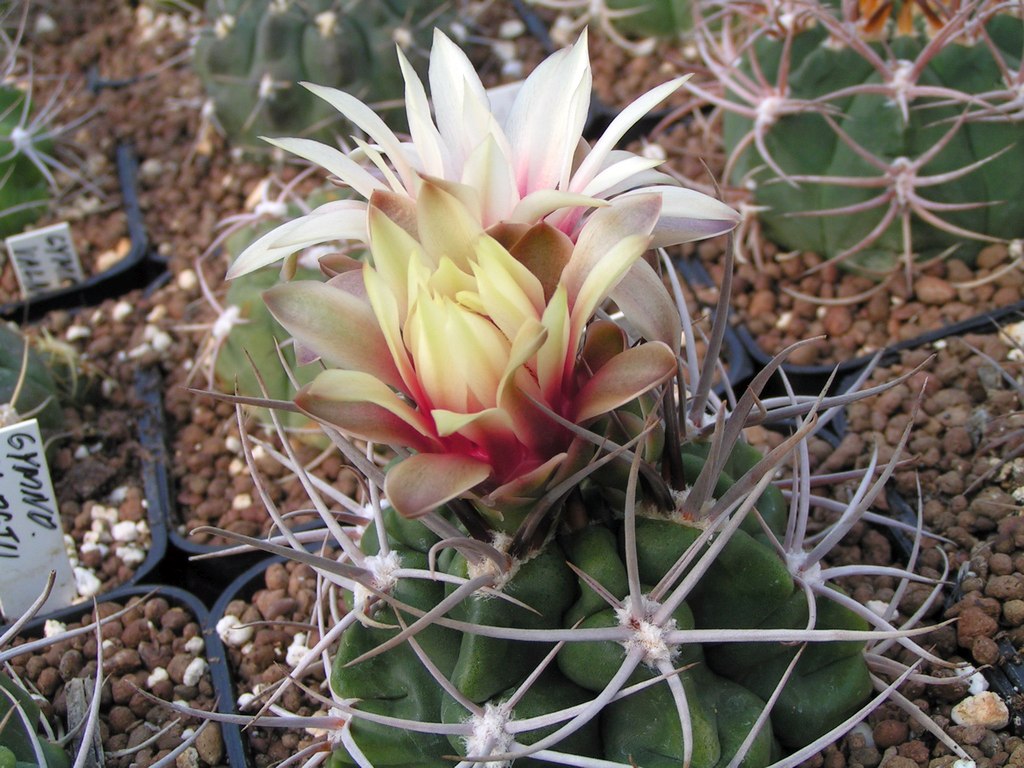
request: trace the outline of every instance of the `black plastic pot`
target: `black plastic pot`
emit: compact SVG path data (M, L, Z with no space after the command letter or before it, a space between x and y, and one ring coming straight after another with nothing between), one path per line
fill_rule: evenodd
M971 332L982 332L993 329L996 324L1013 316L1024 313L1024 299L1012 304L927 332L915 337L889 345L882 350L883 360L890 359L901 351L921 346L949 337ZM783 370L794 375L803 376L811 375L818 376L830 374L835 369L841 373L861 368L874 358L873 354L852 358L831 366L808 366L783 364ZM765 364L772 357L763 350L745 327L739 326L737 330L739 336L752 359L757 363Z
M183 532L183 523L175 498L171 458L168 448L166 422L164 416L162 377L156 369L140 371L139 397L147 403L145 425L140 422L140 443L143 449L146 496L150 506L150 514L156 514L162 528L167 555L163 570L165 579L188 589L211 605L228 583L240 572L266 559L266 554L258 552L247 553L221 558L190 560L197 555L205 555L224 551L228 547L199 544L189 540Z
M263 575L271 564L285 562L282 557L271 557L249 567L228 584L216 601L210 611L210 621L213 628L226 614L227 606L235 599L249 600L260 589L264 587ZM224 737L226 752L231 768L247 768L254 765L249 742L242 733L240 725L224 724L222 730ZM239 714L236 707L238 696L235 678L224 650L224 663L214 679L220 702L217 710L225 714ZM224 649L223 642L219 648Z
M0 304L0 317L21 322L36 320L52 310L71 309L96 304L108 298L116 297L130 290L143 286L165 267L159 260L147 258L148 244L137 194L137 161L131 146L121 143L116 150L116 163L131 245L128 254L111 268L93 276L79 284L38 294L27 299Z
M852 381L858 371L862 369L880 353L882 365L889 363L902 351L919 347L950 337L972 332L986 332L995 329L997 325L1015 316L1024 315L1024 299L1013 304L926 332L913 338L894 343L877 352L852 358L829 365L796 365L784 362L780 367L798 392L804 394L817 394L834 373L850 375L841 380L838 387L833 387L832 392L845 392L848 387L843 381ZM771 362L772 356L763 350L746 327L739 325L734 328L736 337L757 370ZM703 265L693 260L680 260L677 264L685 277L699 285L712 285L713 281Z
M194 618L202 629L205 648L203 653L208 666L219 709L224 706L225 697L230 691L229 671L224 647L210 619L210 614L205 605L192 593L174 586L162 585L153 586L136 584L119 588L99 598L99 604L113 602L125 604L130 597L162 597L175 607L181 607ZM79 621L92 610L92 602L69 607L35 619L22 630L22 636L40 635L43 622L50 619L66 623ZM224 747L224 763L232 768L243 766L245 762L238 762L241 754L241 736L237 725L232 732L229 725L220 725Z
M167 551L167 528L164 508L159 502L148 450L142 450L142 461L143 489L146 508L147 523L150 530L150 545L145 557L127 581L97 596L97 600L113 599L114 595L130 589L144 579L157 577L159 568ZM149 406L153 388L152 371L144 369L139 371L136 381L136 394L142 402ZM153 418L152 407L145 407L138 417L138 438L141 445L146 446ZM32 623L36 623L57 617L66 612L81 611L88 601L84 600L70 607L40 614Z

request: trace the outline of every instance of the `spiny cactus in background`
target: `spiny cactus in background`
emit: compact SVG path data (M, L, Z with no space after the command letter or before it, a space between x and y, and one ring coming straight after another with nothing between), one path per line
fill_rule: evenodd
M649 53L655 40L676 38L692 29L692 12L690 0L529 0L533 5L577 13L575 20L569 22L569 32L574 32L581 27L589 24L597 27L613 41L624 48L639 55Z
M691 84L693 93L723 109L728 183L750 192L753 211L766 237L784 249L815 252L829 261L877 277L888 277L902 264L909 275L915 263L942 254L971 260L984 245L1024 237L1024 175L1008 170L1024 167L1024 81L1021 66L1024 20L1019 4L974 0L952 3L869 0L842 2L799 0L782 4L761 0L750 3L708 3L696 32L702 57L719 84Z
M52 155L54 145L48 136L26 150L25 141L31 142L24 129L25 122L32 109L30 95L12 85L4 84L0 86L0 183L0 239L16 234L33 222L46 210L52 195L51 184L44 172L33 159L32 153Z
M13 324L0 324L0 407L0 425L14 424L22 419L37 418L43 432L51 434L60 430L64 422L60 401L60 389L46 364L37 352L27 345L25 339Z
M259 137L304 136L328 140L335 135L346 136L352 131L331 106L300 85L304 81L339 88L373 103L402 98L402 76L393 51L396 42L412 54L429 47L432 26L442 24L447 3L433 0L207 0L205 11L209 24L201 32L194 48L194 65L215 108L216 119L234 145L262 153L270 148Z
M206 377L206 385L219 391L257 397L263 393L275 400L290 400L297 385L309 383L316 371L313 367L297 365L295 346L284 343L289 336L267 309L262 297L264 291L279 282L279 269L262 269L230 282L222 296L209 285L203 262L223 247L232 262L246 246L286 220L308 212L317 206L343 197L344 193L335 188L324 187L303 198L295 192L295 186L310 175L307 170L284 184L271 175L265 178L250 197L251 210L229 217L222 222L221 232L195 266L204 297L218 314L211 325L185 326L185 330L201 330L205 333L189 379L202 372ZM300 414L282 413L280 419L291 428L310 427L309 419ZM297 266L294 277L312 280L325 279L319 269ZM270 418L266 409L252 409L262 423L270 424Z
M60 113L59 93L40 108L33 100L31 65L25 63L20 46L26 23L29 3L22 3L19 18L13 18L14 7L0 7L0 26L9 21L15 29L0 28L0 141L0 239L16 234L33 222L45 211L58 186L53 170L63 171L78 179L76 174L54 157L55 139L76 125L56 126L56 119Z

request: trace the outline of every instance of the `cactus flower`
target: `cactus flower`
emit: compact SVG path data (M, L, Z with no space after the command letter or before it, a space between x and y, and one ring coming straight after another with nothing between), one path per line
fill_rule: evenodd
M523 83L506 115L493 113L486 92L465 54L442 33L436 30L428 68L433 101L433 118L424 86L399 49L398 53L405 80L406 107L412 142L402 142L370 108L346 92L306 83L306 87L332 105L370 138L370 145L356 138L357 149L349 154L313 140L298 138L268 139L270 143L319 165L364 199L330 202L258 239L231 265L229 278L272 264L305 248L334 241L365 240L369 237L366 210L373 193L388 192L407 201L416 201L427 179L443 180L447 189L460 198L484 231L507 224L534 224L542 220L576 241L589 214L613 200L649 192L660 193L663 205L651 239L654 247L682 243L729 232L738 222L738 214L720 201L677 185L673 178L654 169L661 162L614 148L619 139L645 114L683 84L683 77L655 87L623 110L591 148L581 139L590 103L592 79L585 34L576 44L550 55Z
M549 417L545 408L570 422L585 425L666 380L677 369L672 349L660 339L629 346L625 333L609 322L589 322L598 306L620 285L654 273L639 258L647 249L663 203L658 194L634 195L601 209L584 222L576 242L547 222L505 230L506 243L487 233L464 204L441 183L425 179L416 198L414 235L402 207L389 211L393 201L385 192L372 196L367 214L372 265L356 263L327 282L293 281L277 285L265 294L268 306L310 360L317 357L328 367L295 397L297 405L315 418L357 437L416 451L389 471L385 491L401 513L415 517L472 489L484 507L505 513L538 496L562 472L577 468L569 461L572 432Z

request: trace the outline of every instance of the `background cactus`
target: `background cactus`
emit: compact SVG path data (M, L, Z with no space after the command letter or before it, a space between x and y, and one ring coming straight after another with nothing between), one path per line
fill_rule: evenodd
M295 393L289 370L300 385L308 383L316 373L316 366L297 366L294 346L287 343L288 334L271 315L262 298L263 292L279 282L279 270L262 269L231 281L220 298L207 283L201 261L198 266L205 298L218 314L212 325L194 326L208 333L192 370L207 372L207 385L222 392L261 397L261 381L269 398L288 401ZM309 174L301 174L286 185L269 176L257 190L260 199L252 205L252 211L227 218L224 230L207 251L208 257L220 247L232 261L249 244L288 218L300 215L323 203L344 197L336 187L320 188L304 198L295 193L293 186ZM279 418L291 428L309 428L310 422L303 414L281 413ZM323 279L319 270L299 266L295 276L300 279ZM270 424L270 416L265 408L252 409L262 423ZM266 190L279 186L279 194L272 200ZM278 350L279 343L286 368L282 365Z
M61 747L38 733L39 725L42 721L42 713L27 691L4 673L0 672L0 762L0 768L65 768L71 765L69 757Z
M1024 118L1020 105L1020 69L1024 24L1018 8L985 0L953 4L871 1L835 3L803 0L778 7L773 2L711 4L698 28L702 56L726 92L698 85L692 90L723 108L728 183L750 190L757 217L767 238L784 249L810 251L862 272L885 277L896 268L946 252L970 260L985 244L1024 237L1024 178L1005 170L1024 165Z
M675 37L691 28L692 24L692 12L689 0L605 0L605 4L609 12L615 16L614 24L625 35L643 37Z
M579 16L568 26L574 31L588 24L597 27L615 43L637 55L649 54L655 39L673 39L688 32L692 27L692 12L690 0L528 0L535 5L560 10L579 11Z
M347 126L337 123L337 111L299 84L307 81L341 89L370 102L400 99L403 93L402 79L394 49L397 42L417 61L414 51L428 48L432 27L444 21L439 17L447 4L435 0L240 0L207 0L205 12L209 23L201 32L194 49L194 65L215 108L216 118L233 144L249 150L264 151L269 148L258 137L303 136L326 139L351 132Z
M24 122L32 110L31 99L27 93L9 84L0 85L0 194L0 239L17 234L34 221L46 210L52 195L51 185L47 177L34 161L30 152L24 151L26 142L29 138L24 129ZM51 139L43 137L31 151L51 155L54 149Z
M45 435L59 431L63 423L60 387L41 356L30 346L26 355L26 341L14 324L0 324L0 401L3 405L3 424L12 424L23 418L36 418Z

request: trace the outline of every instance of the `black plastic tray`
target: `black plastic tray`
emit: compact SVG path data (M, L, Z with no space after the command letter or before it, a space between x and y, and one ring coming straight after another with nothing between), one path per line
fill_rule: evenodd
M145 426L140 423L140 442L143 448L146 495L150 505L150 515L155 514L162 527L167 555L163 570L165 579L191 590L209 605L215 600L225 586L241 571L266 559L267 555L261 552L244 553L227 557L191 561L192 556L221 552L229 547L198 544L190 540L178 530L182 522L175 498L171 459L168 447L164 414L162 377L156 369L147 369L139 374L145 385L138 388L138 394L147 404Z
M128 144L119 144L115 158L122 195L122 203L126 216L131 248L126 256L110 268L91 277L79 284L42 293L23 300L13 301L0 305L0 318L22 322L36 320L52 310L77 308L96 304L108 298L115 297L149 282L154 274L165 269L160 261L147 258L149 247L138 199L136 182L138 165L133 149Z
M205 646L203 655L208 665L218 705L218 710L225 711L225 697L230 695L231 685L224 646L212 623L208 609L194 594L176 587L165 585L136 585L122 586L99 598L98 603L115 602L123 603L133 596L158 596L167 599L169 603L185 609L193 616L201 628ZM66 623L79 620L94 607L91 602L76 605L54 612L44 617L39 617L28 623L22 631L23 635L38 634L44 621L51 619ZM236 762L241 754L241 735L238 726L220 724L224 745L224 763L232 768L244 766L245 762Z
M228 604L236 599L250 599L263 585L262 576L271 564L285 562L284 558L275 555L249 567L228 584L216 601L210 611L210 621L213 628L225 615ZM224 724L222 730L224 737L226 755L231 768L247 768L254 765L248 741L242 733L240 725ZM226 651L222 650L224 662L214 682L218 689L220 702L218 709L221 713L237 715L237 694L234 676L226 655Z

